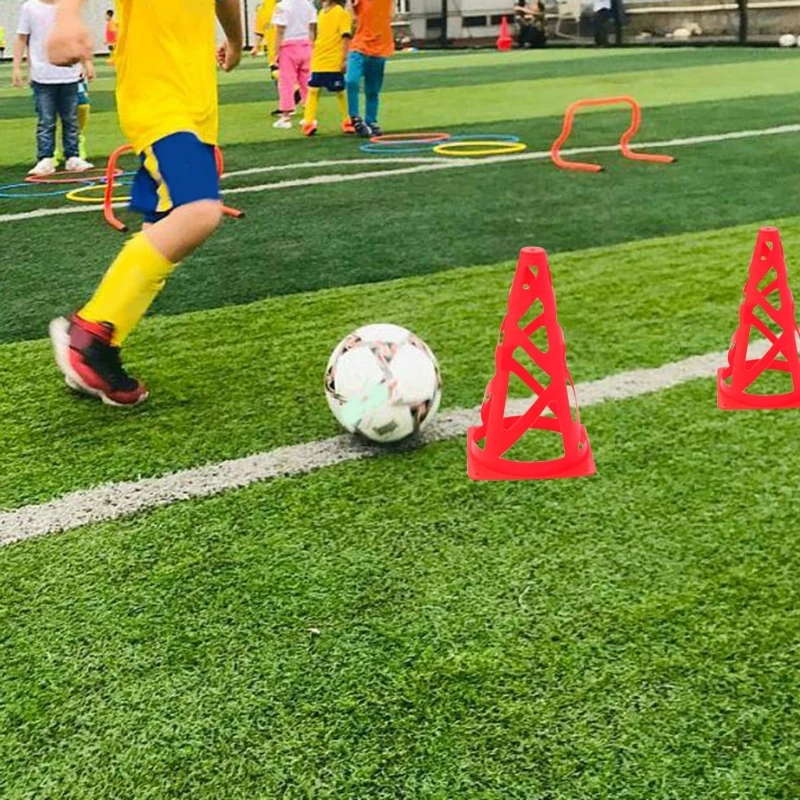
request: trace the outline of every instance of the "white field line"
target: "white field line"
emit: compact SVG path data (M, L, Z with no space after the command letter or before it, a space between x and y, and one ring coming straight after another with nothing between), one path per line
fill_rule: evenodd
M31 505L0 513L0 546L32 538L70 530L93 523L114 520L181 501L206 497L277 477L300 475L345 462L376 456L387 452L387 448L362 443L347 435L307 443L282 447L258 454L185 470L159 477L107 484L65 495L46 503ZM627 399L668 389L692 380L713 377L719 367L726 363L727 353L723 351L692 357L655 368L628 371L576 386L580 407L586 407L608 401ZM479 408L444 411L423 434L422 443L446 440L465 435L468 427L477 423ZM521 414L530 406L530 400L513 400L508 403L507 414ZM766 351L766 347L752 347L751 356L756 357ZM709 403L714 403L714 393L709 389Z
M378 156L367 163L376 164L382 160L388 163L415 163L413 167L350 173L335 173L299 179L279 181L258 185L232 188L224 191L225 195L252 193L328 184L333 184L452 169L461 169L547 159L550 151L534 151L516 155L498 156L475 159L454 159L448 158L434 159L423 159L389 158ZM800 132L800 123L782 126L660 141L637 143L636 149L671 149L743 139L791 134ZM101 211L101 206L66 206L0 215L0 224L65 214L87 213ZM307 169L311 163L320 168L335 162L319 161L250 169L227 175L255 174L293 169ZM561 154L566 156L619 151L619 145L564 149ZM342 160L342 164L360 163L366 159ZM123 204L114 204L118 208L125 208Z
M331 160L311 161L274 165L263 167L258 167L224 173L222 179L275 172L317 168L325 168L337 166L360 165L375 165L381 163L394 163L398 164L417 163L437 163L441 161L441 156L415 157L394 157L374 156L370 158L362 158Z

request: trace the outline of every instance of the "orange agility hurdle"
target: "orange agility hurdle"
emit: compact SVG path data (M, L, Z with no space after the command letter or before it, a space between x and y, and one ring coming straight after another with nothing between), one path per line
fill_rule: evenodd
M676 160L671 156L635 153L630 148L630 143L640 128L642 116L641 107L635 99L629 96L619 96L604 98L579 100L567 108L561 133L552 146L550 153L553 164L562 169L589 172L603 172L603 167L599 165L565 160L560 154L561 149L571 134L575 115L580 108L623 104L629 105L631 109L631 123L620 139L620 147L623 157L633 160L660 163L672 163Z
M128 232L128 227L118 219L114 211L113 197L114 185L114 179L119 173L117 169L117 161L123 154L134 151L130 144L125 144L114 150L110 157L106 168L104 201L103 205L104 217L108 224L116 230L122 232ZM224 163L221 148L215 147L215 161L219 175L223 175ZM235 218L241 218L245 215L243 211L223 206L223 214Z

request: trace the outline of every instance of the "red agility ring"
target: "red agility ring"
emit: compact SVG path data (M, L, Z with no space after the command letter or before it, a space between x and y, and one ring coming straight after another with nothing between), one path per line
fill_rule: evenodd
M91 182L103 180L106 176L106 168L99 167L81 172L74 172L60 171L44 176L27 176L23 179L28 183L61 185L59 184L74 184ZM121 176L123 172L121 169L116 171L114 177Z
M429 144L440 143L448 140L452 137L449 133L439 132L424 132L420 133L409 133L387 134L371 137L369 141L373 144L381 144L390 145L394 143L415 144Z

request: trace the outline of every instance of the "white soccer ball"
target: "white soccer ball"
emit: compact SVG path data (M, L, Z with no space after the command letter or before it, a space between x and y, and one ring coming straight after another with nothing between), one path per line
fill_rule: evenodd
M788 48L796 46L798 41L797 37L792 34L787 33L780 36L778 42L780 47Z
M437 413L441 399L441 381L438 363L433 353L421 339L406 329L392 324L372 324L360 328L341 341L330 356L325 377L325 390L327 401L336 419L350 432L359 433L373 441L383 443L399 441L426 427Z

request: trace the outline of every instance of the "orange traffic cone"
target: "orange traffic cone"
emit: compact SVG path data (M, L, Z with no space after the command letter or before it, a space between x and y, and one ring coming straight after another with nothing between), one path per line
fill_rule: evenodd
M469 429L467 448L468 476L474 480L506 480L559 478L588 476L596 472L587 433L577 414L573 420L567 390L568 383L574 388L566 363L566 349L562 330L557 321L555 297L546 254L542 248L526 248L521 251L508 302L508 312L501 326L500 339L495 352L496 373L489 383L481 412L481 424ZM502 457L530 429L553 431L561 436L564 456L546 461L521 462ZM512 373L521 379L535 394L535 400L521 416L505 416L509 383ZM515 357L518 347L550 378L544 387ZM531 337L543 328L548 342L544 350L534 344ZM541 305L541 312L528 323L523 320L534 304Z
M497 40L497 49L501 51L507 51L511 50L513 42L509 31L509 27L507 19L505 15L501 16L500 34Z
M776 228L764 227L759 232L739 313L739 326L733 337L728 358L729 364L718 371L718 407L725 410L800 408L800 361L795 335L797 331L793 298L788 282L787 270L780 235ZM770 370L790 373L792 381L792 390L782 394L755 394L747 391L763 373ZM771 346L761 358L747 359L748 346L752 331L760 333Z

